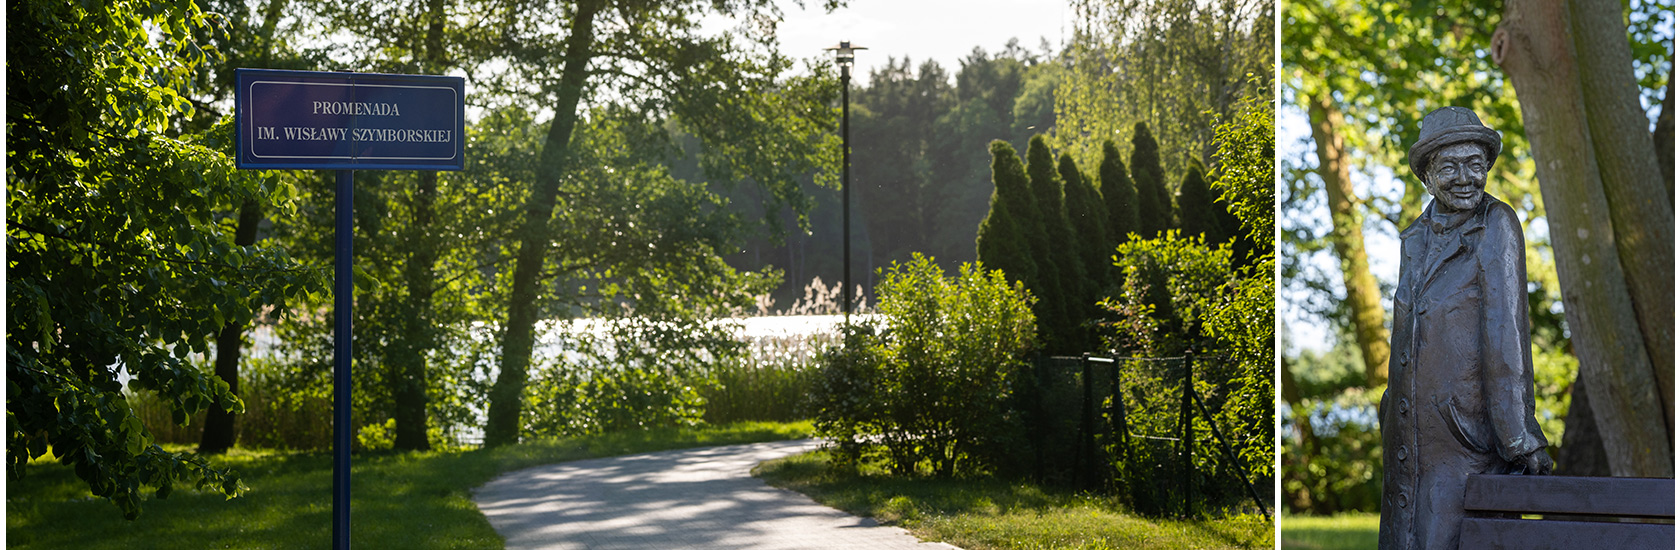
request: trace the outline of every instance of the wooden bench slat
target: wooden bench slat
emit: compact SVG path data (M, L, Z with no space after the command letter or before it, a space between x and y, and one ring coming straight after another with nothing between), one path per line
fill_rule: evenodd
M1674 524L1604 523L1592 522L1552 521L1482 518L1465 518L1460 529L1460 548L1498 550L1554 550L1620 549L1631 550L1651 549L1670 550L1675 548Z
M1658 518L1673 518L1675 513L1674 500L1674 480L1663 478L1622 478L1506 475L1478 475L1469 475L1465 491L1464 509L1473 512L1513 512L1535 514L1563 514Z

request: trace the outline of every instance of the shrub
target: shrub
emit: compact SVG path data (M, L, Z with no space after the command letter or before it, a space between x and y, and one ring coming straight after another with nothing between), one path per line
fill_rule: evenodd
M700 424L704 401L688 380L666 365L653 363L607 364L575 363L559 360L554 366L535 371L526 389L527 413L524 417L524 436L576 437L630 430L670 427L688 427Z
M1022 444L1021 422L1009 406L1012 387L1035 334L1030 295L1020 284L1010 285L1000 271L986 272L977 264L963 264L956 277L948 277L932 260L918 254L908 263L894 263L878 287L878 311L884 327L854 326L844 330L844 346L825 350L816 395L818 433L835 441L837 461L854 465L884 452L890 470L899 475L918 473L924 464L936 475L947 476L985 472L1006 465Z

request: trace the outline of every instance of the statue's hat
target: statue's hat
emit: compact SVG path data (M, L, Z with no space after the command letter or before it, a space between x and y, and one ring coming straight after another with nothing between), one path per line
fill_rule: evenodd
M1472 142L1483 146L1487 151L1490 164L1499 154L1502 148L1501 133L1483 125L1474 112L1464 107L1449 106L1438 109L1425 116L1422 121L1419 139L1409 150L1408 159L1414 174L1423 180L1429 157L1440 148L1462 142Z

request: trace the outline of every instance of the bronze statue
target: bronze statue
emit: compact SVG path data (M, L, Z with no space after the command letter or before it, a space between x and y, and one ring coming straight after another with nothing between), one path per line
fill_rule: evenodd
M1408 153L1409 163L1434 198L1412 225L1400 233L1403 253L1394 301L1389 384L1379 409L1383 444L1384 483L1378 546L1384 550L1456 550L1466 477L1474 473L1548 474L1553 466L1534 414L1533 371L1530 352L1523 231L1512 207L1484 192L1487 173L1502 148L1500 133L1484 126L1472 110L1449 106L1428 114L1422 121L1420 138Z

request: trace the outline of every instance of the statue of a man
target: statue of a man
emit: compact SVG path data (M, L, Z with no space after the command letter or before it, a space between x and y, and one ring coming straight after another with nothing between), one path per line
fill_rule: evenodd
M1552 467L1546 440L1535 421L1523 230L1512 207L1484 192L1486 176L1501 149L1501 134L1484 126L1472 110L1448 106L1428 114L1422 121L1420 138L1409 152L1409 163L1434 198L1412 225L1400 233L1403 255L1394 301L1389 383L1379 410L1383 443L1384 482L1378 547L1384 550L1452 550L1458 548L1464 488L1469 473L1548 474Z

